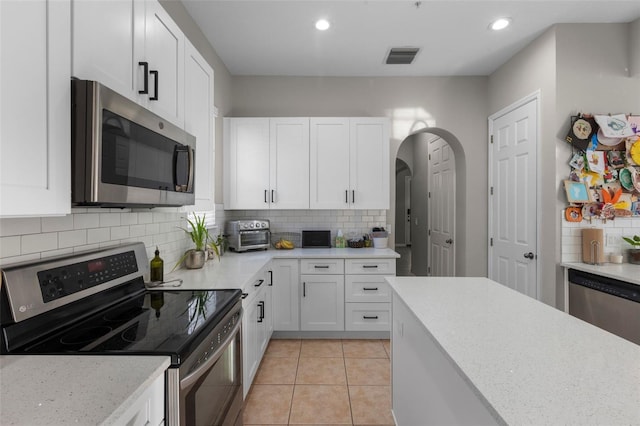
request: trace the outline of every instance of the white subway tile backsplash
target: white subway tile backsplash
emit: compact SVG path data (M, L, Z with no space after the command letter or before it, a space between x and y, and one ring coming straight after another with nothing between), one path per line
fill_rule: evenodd
M65 249L60 249L48 251L45 251L41 253L41 257L42 259L52 257L61 256L71 254L73 253L73 248L63 248Z
M138 212L138 222L139 224L143 224L152 223L153 221L153 216L151 212Z
M67 216L51 217L43 217L41 220L41 226L42 232L51 232L66 231L74 229L73 215L65 215Z
M120 226L121 222L121 217L120 213L100 213L99 216L100 227L103 228L116 226Z
M41 233L41 218L6 218L0 219L0 237L30 234Z
M87 232L87 244L101 243L110 240L110 228L97 228L93 229L89 229Z
M58 247L58 233L53 232L51 233L45 233L25 235L22 236L21 245L21 253L26 254L40 252L57 249Z
M145 225L146 227L146 233L147 235L151 235L158 234L160 231L159 224L155 223L150 224Z
M81 229L96 228L100 226L100 217L98 213L88 213L84 214L77 214L73 215L74 227L76 229Z
M123 239L128 238L130 237L129 226L119 226L117 227L111 227L110 230L111 234L110 239L113 240L119 240Z
M145 236L146 234L146 227L143 223L138 225L131 225L130 228L130 236L133 237L138 237Z
M100 248L99 244L86 244L88 245L84 245L73 247L73 252L75 253L79 253L89 251L96 250Z
M138 223L138 213L125 213L121 214L121 225L134 225Z
M18 256L21 254L21 236L10 236L8 237L0 237L0 258Z
M87 244L87 230L75 230L71 231L60 232L58 235L58 244L59 248L64 248L78 246Z
M41 258L39 251L38 253L33 253L25 255L16 256L4 258L0 258L0 266L6 266L24 262L27 262L37 260Z

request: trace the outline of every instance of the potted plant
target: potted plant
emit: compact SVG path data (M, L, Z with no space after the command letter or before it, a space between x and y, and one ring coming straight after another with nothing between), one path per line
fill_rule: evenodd
M188 249L185 253L178 261L174 269L184 261L185 267L189 269L195 269L202 268L207 257L206 250L209 239L209 233L206 227L205 221L206 215L199 217L194 215L193 220L187 219L190 229L180 228L188 234L195 245L195 249Z
M629 263L636 264L640 264L640 235L635 235L631 238L627 237L623 237L624 240L632 246L632 248L628 249L628 255Z

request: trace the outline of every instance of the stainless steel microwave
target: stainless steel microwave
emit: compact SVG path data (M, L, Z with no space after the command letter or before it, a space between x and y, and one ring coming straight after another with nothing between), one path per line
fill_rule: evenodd
M195 170L195 137L130 100L95 81L73 79L71 83L72 97L72 203L76 205L114 207L139 206L178 206L194 204L195 198L194 186Z

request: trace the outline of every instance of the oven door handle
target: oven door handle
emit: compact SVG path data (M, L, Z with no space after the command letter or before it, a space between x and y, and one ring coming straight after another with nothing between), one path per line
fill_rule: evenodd
M239 332L242 322L242 317L240 317L235 325L227 335L227 337L222 345L196 370L180 381L180 388L185 389L193 385L220 357L230 344L235 337L235 335Z

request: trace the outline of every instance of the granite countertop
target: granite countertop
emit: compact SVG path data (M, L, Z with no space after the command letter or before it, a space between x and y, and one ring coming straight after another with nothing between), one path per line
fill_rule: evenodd
M626 263L620 264L604 263L600 265L594 265L578 262L573 262L571 263L562 263L561 267L569 268L595 274L601 276L608 277L628 282L633 284L640 285L640 265Z
M612 334L499 284L486 278L386 277L394 291L415 315L477 394L506 424L620 424L640 424L640 346Z
M37 356L3 355L0 359L0 416L2 425L78 425L117 424L124 413L170 365L170 357L160 356L95 356L91 355L71 356Z
M164 276L165 281L177 279L183 279L183 284L176 289L201 290L231 288L241 289L265 266L273 259L332 258L400 258L399 254L390 249L363 248L359 249L346 248L342 249L295 249L289 250L277 250L251 251L239 253L228 252L221 256L220 261L215 259L207 261L202 269L180 269ZM169 285L157 289L164 289L171 288Z

